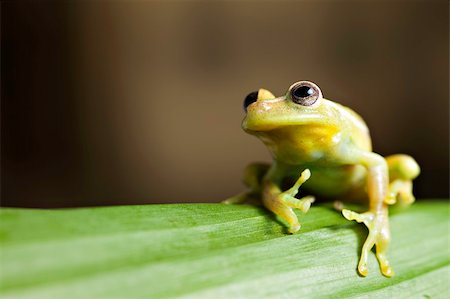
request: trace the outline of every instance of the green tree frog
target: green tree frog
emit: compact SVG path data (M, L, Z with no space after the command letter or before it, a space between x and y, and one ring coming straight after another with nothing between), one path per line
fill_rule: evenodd
M368 201L368 212L359 213L343 208L342 213L346 219L364 223L370 232L363 246L357 270L363 277L368 274L367 260L371 249L376 245L376 254L382 274L390 278L394 273L385 254L390 240L390 232L388 218L388 206L398 201L407 205L415 201L412 191L412 180L419 175L420 169L415 160L407 155L399 154L385 157L373 152L368 128L362 118L352 110L330 100L323 98L320 88L314 83L307 81L299 81L290 86L285 95L276 98L269 90L261 89L251 93L245 98L244 105L246 115L242 123L244 131L257 137L267 146L273 157L273 164L254 163L247 166L244 175L244 182L250 190L228 199L224 203L239 203L255 196L261 198L264 206L277 215L286 223L289 233L294 233L300 230L300 223L293 209L298 209L306 214L315 199L314 196L345 201ZM301 186L310 195L299 198L295 198Z

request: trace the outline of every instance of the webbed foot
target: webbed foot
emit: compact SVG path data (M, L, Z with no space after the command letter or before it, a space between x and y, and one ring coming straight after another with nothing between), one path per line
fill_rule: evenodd
M386 253L390 238L387 208L385 206L381 213L376 214L372 212L358 213L346 209L342 209L342 213L346 219L364 223L369 230L369 234L362 248L360 260L358 266L358 272L363 276L367 276L368 272L367 262L369 253L375 244L376 248L376 254L382 274L387 277L392 277L394 273L386 257Z

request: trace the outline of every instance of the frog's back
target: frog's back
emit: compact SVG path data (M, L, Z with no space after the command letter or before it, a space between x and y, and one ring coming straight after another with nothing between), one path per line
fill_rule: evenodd
M333 107L337 111L340 116L342 123L346 123L349 127L351 141L359 148L368 151L372 151L372 147L369 129L361 116L351 109L347 107L332 101L327 100L328 104Z

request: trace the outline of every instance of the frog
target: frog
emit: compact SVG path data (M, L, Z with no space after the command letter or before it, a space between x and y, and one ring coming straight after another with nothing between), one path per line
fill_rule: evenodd
M294 208L306 214L316 198L333 200L337 203L350 202L364 203L367 208L363 213L342 207L338 208L347 220L363 223L368 228L368 234L362 247L356 271L363 277L368 275L368 257L373 247L382 273L386 278L395 275L386 254L390 241L389 206L396 204L407 206L415 201L412 189L412 182L420 173L420 167L413 157L405 154L396 154L384 157L373 151L371 138L368 127L363 118L351 109L336 102L324 98L318 85L309 81L298 81L290 86L284 95L276 97L269 91L262 88L248 94L244 100L245 117L242 122L242 128L245 132L258 138L266 145L272 157L272 163L252 163L245 168L243 180L248 190L224 200L225 205L243 203L250 199L258 198L267 209L277 215L279 220L286 225L288 234L293 234L299 231L301 226Z

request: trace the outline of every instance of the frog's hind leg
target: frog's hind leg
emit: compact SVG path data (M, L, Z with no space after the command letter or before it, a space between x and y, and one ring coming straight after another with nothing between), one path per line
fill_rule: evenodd
M366 276L368 272L367 265L368 254L373 246L376 245L376 254L383 276L391 277L394 273L388 261L386 254L390 239L390 235L387 204L393 204L398 200L406 204L414 202L414 197L412 193L412 180L419 174L420 170L418 165L412 157L405 155L395 155L387 157L383 159L376 154L371 153L369 154L362 154L361 162L365 163L369 171L368 179L369 211L365 213L358 213L345 209L342 210L343 216L349 220L355 220L366 225L369 230L369 234L363 246L360 259L358 266L358 270L361 275Z
M368 255L375 244L376 252L382 274L390 278L394 273L387 259L386 254L390 239L389 231L388 208L384 200L388 192L388 165L384 158L375 153L357 152L352 156L359 160L368 170L367 183L367 189L369 197L369 211L363 213L359 213L346 209L342 209L342 214L349 220L354 220L360 223L364 223L370 232L362 248L360 260L358 264L358 272L363 276L368 275Z
M243 181L245 185L250 189L248 190L236 195L229 198L221 202L223 203L228 204L236 204L241 203L253 198L260 196L261 192L261 183L264 176L267 172L270 167L270 165L266 163L251 163L245 168L244 173Z
M412 180L416 178L420 173L420 169L416 161L410 156L402 154L398 154L396 155L392 155L385 158L388 165L389 175L389 192L385 199L385 203L392 205L398 201L404 205L410 205L416 200L412 192Z

